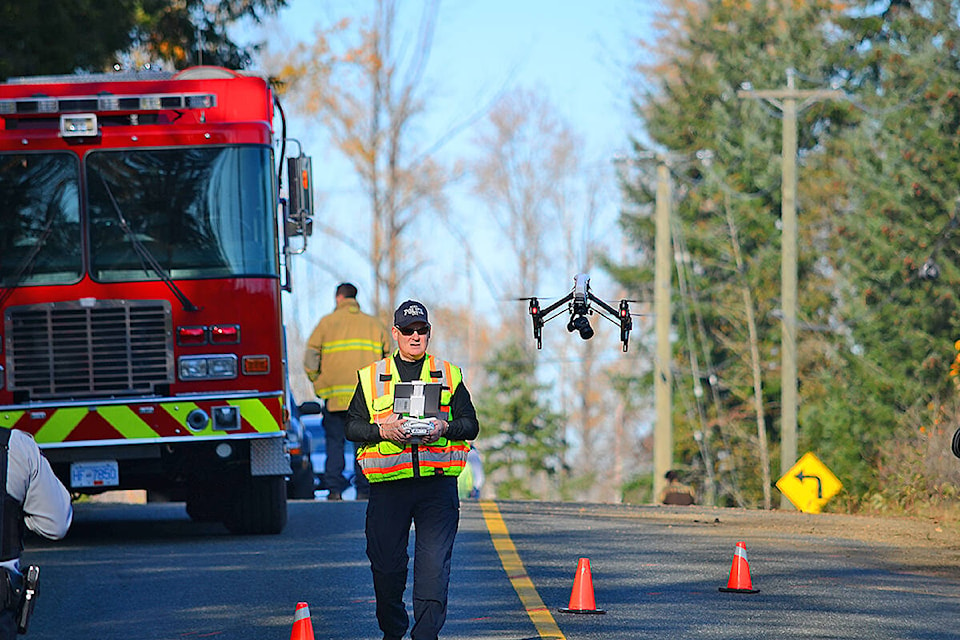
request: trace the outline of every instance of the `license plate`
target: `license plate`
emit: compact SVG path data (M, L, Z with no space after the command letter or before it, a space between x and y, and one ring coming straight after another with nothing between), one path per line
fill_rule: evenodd
M119 470L117 461L104 461L75 462L71 464L71 487L76 488L119 486Z

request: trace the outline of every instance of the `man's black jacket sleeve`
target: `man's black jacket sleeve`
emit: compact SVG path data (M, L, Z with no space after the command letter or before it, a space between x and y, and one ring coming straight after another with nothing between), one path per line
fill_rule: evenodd
M347 413L347 420L345 426L345 436L348 440L356 442L378 442L380 439L378 426L370 423L370 416L362 388L358 382Z

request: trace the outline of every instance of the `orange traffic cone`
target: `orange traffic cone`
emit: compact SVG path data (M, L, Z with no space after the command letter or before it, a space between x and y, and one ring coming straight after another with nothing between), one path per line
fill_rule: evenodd
M588 558L579 558L577 569L568 608L560 608L559 612L585 614L605 614L606 612L595 607L594 593L589 560Z
M315 640L308 604L304 602L298 602L296 606L294 621L290 640Z
M747 593L756 593L760 589L753 589L752 586L745 542L736 542L734 555L727 587L719 587L720 592Z

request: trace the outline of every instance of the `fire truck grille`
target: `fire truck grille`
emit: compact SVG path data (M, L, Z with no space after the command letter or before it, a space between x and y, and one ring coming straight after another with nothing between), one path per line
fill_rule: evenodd
M28 392L31 399L107 396L153 393L158 385L166 385L174 382L174 367L170 304L165 301L84 300L10 307L4 317L9 387L11 391Z

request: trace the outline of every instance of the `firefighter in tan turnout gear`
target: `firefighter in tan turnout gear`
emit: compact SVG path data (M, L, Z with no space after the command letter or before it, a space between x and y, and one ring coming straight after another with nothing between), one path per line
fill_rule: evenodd
M308 341L304 358L304 370L314 386L315 394L324 400L323 420L326 442L326 459L323 477L325 486L329 489L328 500L339 500L350 482L343 476L345 436L344 429L347 413L356 382L357 370L389 354L391 345L387 331L380 320L362 312L356 299L357 289L353 284L343 283L337 286L335 297L336 309L319 321ZM355 475L358 499L365 499L368 492L368 484L357 464Z
M362 369L348 412L347 437L359 443L358 458L371 487L366 515L367 554L371 564L376 602L376 615L385 640L401 640L410 624L403 600L409 560L407 550L411 524L415 524L414 571L412 596L414 621L410 636L413 640L436 640L445 621L452 551L459 520L458 476L464 466L469 449L468 440L476 439L479 429L476 413L459 367L426 353L431 331L426 308L417 301L406 301L395 311L392 335L399 347L392 356ZM417 439L404 430L407 419L393 412L393 392L396 383L409 381L440 382L440 418L428 418L433 430Z

